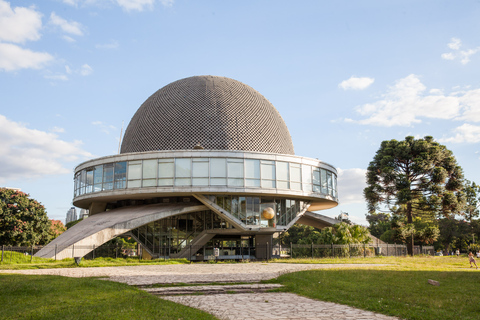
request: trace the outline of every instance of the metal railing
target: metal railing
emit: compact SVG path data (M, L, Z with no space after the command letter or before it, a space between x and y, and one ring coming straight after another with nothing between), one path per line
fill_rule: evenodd
M188 252L185 256L190 261L242 260L263 260L289 258L335 258L389 256L407 256L407 246L398 244L380 244L376 245L366 244L337 245L333 244L306 244L272 245L268 243L251 247L221 247L186 245ZM151 257L147 250L138 247L134 249L116 245L88 246L78 246L61 247L56 245L38 246L7 246L1 245L1 263L29 263L37 259L34 255L42 248L49 248L54 254L52 259L57 260L56 253L67 250L69 258L82 257L89 260L101 257L108 258L170 259L168 247L161 248L158 255ZM434 255L435 251L433 246L414 246L414 255ZM83 252L89 253L82 255Z

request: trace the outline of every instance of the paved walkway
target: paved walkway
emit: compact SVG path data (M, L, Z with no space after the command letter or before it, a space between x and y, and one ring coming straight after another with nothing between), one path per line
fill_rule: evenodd
M220 263L204 264L197 264L162 265L148 265L116 267L78 268L39 269L29 270L0 270L0 273L16 273L36 275L56 275L72 277L107 277L113 281L125 283L131 285L146 285L158 283L200 283L223 282L256 282L275 278L285 273L289 273L303 270L360 267L368 267L385 266L380 264L301 264L279 263L246 263L224 264Z
M314 300L296 295L291 293L240 293L238 294L219 294L199 296L197 295L175 296L161 296L165 299L203 310L214 315L220 319L231 320L252 320L256 319L260 320L275 319L296 319L300 320L315 319L356 320L392 320L397 318L387 316L342 305L333 303Z
M264 291L271 289L270 285L255 284L255 282L276 278L282 274L297 271L315 269L363 267L372 268L383 265L375 264L310 264L266 263L238 263L236 264L200 264L178 265L153 265L93 268L72 268L21 270L0 270L0 273L15 273L35 275L56 275L74 277L104 277L110 280L138 286L160 283L164 284L173 283L253 282L249 285L209 286L187 287L153 288L144 288L145 291L158 295L162 298L203 310L212 314L221 319L230 320L305 319L334 319L387 320L398 319L342 305L310 299L289 293L273 293ZM203 295L178 295L179 293L189 294L202 291Z

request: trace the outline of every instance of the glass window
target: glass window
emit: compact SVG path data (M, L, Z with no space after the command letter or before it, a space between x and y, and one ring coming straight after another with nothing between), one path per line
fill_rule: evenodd
M81 171L80 182L80 194L84 194L85 193L86 179L86 171L84 170Z
M192 177L201 178L207 178L209 177L209 170L208 166L209 164L208 159L204 159L198 158L197 159L193 159L192 168ZM207 180L207 186L208 184L208 179Z
M260 162L259 160L247 159L245 161L245 176L246 178L255 179L260 179Z
M312 190L312 167L308 165L302 165L302 173L303 189L304 191L308 191L311 192Z
M313 184L316 185L320 185L320 170L319 168L315 168L313 171Z
M243 159L228 159L227 165L228 171L228 177L231 178L242 178L243 180L244 174L244 168Z
M176 159L175 160L175 178L190 178L191 176L191 159L189 158L178 158Z
M321 191L323 194L327 194L327 181L326 170L322 169L321 170Z
M290 163L290 174L291 172L290 180L293 182L301 182L301 171L300 166L301 165L292 163L291 165Z
M171 178L159 178L157 182L158 186L173 186L173 180L175 179ZM129 184L130 186L130 181Z
M275 188L275 178L276 174L275 169L275 163L274 161L270 161L262 160L261 163L261 168L262 188Z
M189 178L175 178L175 186L189 186L191 183L191 179Z
M327 172L327 180L328 190L328 194L333 195L333 189L332 174L331 172Z
M244 223L246 223L246 197L241 197L241 195L238 199L238 218Z
M262 180L261 184L262 188L274 188L276 187L275 180Z
M245 185L248 187L260 187L260 160L250 159L246 159L245 162L245 178L246 176Z
M292 163L290 165L290 173L291 183L290 185L291 189L296 190L301 190L301 171L300 164Z
M159 159L158 162L158 177L161 178L173 178L174 176L174 167L173 158L167 158L165 159Z
M245 186L248 187L260 187L260 180L258 179L246 179L245 182Z
M235 179L229 178L228 181L228 186L241 187L245 186L244 185L244 179Z
M260 198L258 197L246 197L246 219L247 225L259 225L260 223Z
M210 185L213 186L220 186L218 185L225 186L227 183L227 179L225 178L210 178Z
M274 180L275 178L275 168L274 161L268 161L262 160L261 163L261 179L265 179Z
M119 162L114 164L114 188L117 189L122 189L126 187L126 162Z
M277 161L276 166L276 172L277 180L288 181L289 181L289 164L290 163Z
M335 174L332 174L332 180L333 186L332 185L333 194L331 194L335 197L337 197L337 178Z
M192 185L195 186L208 186L209 184L209 179L207 178L192 178Z
M156 159L152 159L154 160L144 160L143 163L143 179L153 179L157 177L157 166L158 160Z
M99 166L95 166L94 171L94 192L97 192L102 190L103 171L103 165L97 165Z
M128 166L128 180L132 180L141 179L141 161L129 161Z
M218 178L225 178L226 176L226 159L216 158L211 158L210 161L210 171L211 177Z
M108 163L110 164L104 164L103 177L103 190L111 190L113 189L114 173L114 164L112 163Z
M86 170L86 193L91 193L93 190L93 172L94 174L93 168L90 168Z

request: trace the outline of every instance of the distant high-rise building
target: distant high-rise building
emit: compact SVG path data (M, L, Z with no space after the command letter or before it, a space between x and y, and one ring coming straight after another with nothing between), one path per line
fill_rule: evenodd
M75 207L71 207L67 212L66 219L66 224L70 222L78 220L77 219L77 214L76 209Z

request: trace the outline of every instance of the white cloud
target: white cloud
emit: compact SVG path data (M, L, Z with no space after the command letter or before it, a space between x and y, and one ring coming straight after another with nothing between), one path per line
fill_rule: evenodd
M382 99L375 102L363 105L356 108L358 113L369 118L356 121L361 124L384 126L410 126L416 123L420 123L422 118L453 119L461 119L466 116L470 117L469 121L480 121L480 103L477 99L480 92L477 90L471 90L462 93L458 92L448 95L444 95L440 90L434 89L430 90L431 94L427 94L426 87L416 75L412 74L397 81L394 86L389 87ZM352 118L347 120L352 123Z
M63 133L65 132L65 129L60 127L55 126L49 130L52 132L61 133Z
M363 190L366 186L366 170L358 168L346 169L341 169L337 168L338 176L338 189L339 196L341 200L341 204L362 203L365 201L363 195Z
M44 77L45 79L54 80L67 81L68 79L69 78L65 75L61 74L57 74L53 75L45 75Z
M439 139L439 142L445 143L443 142L462 143L476 143L480 142L480 126L472 125L466 123L454 129L455 134L456 135L452 137Z
M454 52L444 53L440 57L446 60L452 60L459 59L462 64L464 65L470 62L470 57L480 51L480 47L474 48L475 49L460 50L460 49L462 45L461 40L457 38L452 38L450 43L447 45L450 49L454 50Z
M358 77L352 76L347 80L342 81L339 85L339 87L345 90L351 89L356 90L361 90L365 89L371 85L374 81L374 79L373 78L363 77Z
M64 35L64 36L61 37L66 41L72 43L77 41L73 38L69 36Z
M17 43L23 43L28 40L37 41L41 36L39 32L42 26L42 22L41 20L42 14L36 11L34 7L16 7L12 9L9 2L0 0L0 41L5 41Z
M93 71L93 69L87 64L83 64L79 72L81 76L86 76L90 75Z
M65 167L63 162L67 162L78 161L79 158L91 158L93 155L82 149L80 141L68 142L59 139L56 134L27 128L26 126L8 119L4 116L0 115L0 150L0 184L9 179L30 178L34 178L46 175L51 175L71 173L71 169Z
M95 47L98 49L116 49L120 46L119 45L118 41L114 40L111 40L107 43L101 44L97 44Z
M101 131L107 134L109 134L113 131L117 129L116 128L115 126L104 123L101 121L93 121L92 124L100 128Z
M139 11L143 11L145 7L152 10L155 0L116 0L117 4L121 7L126 11L130 11L134 10Z
M14 44L0 43L0 70L11 71L30 68L37 69L43 68L46 64L53 60L53 56L45 52L36 52L26 49L24 49Z
M68 21L55 14L55 12L52 12L50 16L50 23L61 28L63 32L74 35L78 36L82 36L83 34L83 30L82 32L83 27L80 23L73 21Z
M455 55L452 53L445 53L441 55L442 58L446 60L453 60L455 59Z
M455 50L459 50L461 46L461 40L457 38L452 38L450 43L448 45L449 48Z
M163 5L167 7L169 7L173 6L175 0L160 0L160 1L162 4Z
M79 1L80 0L63 0L63 3L77 7L76 6L78 5Z

